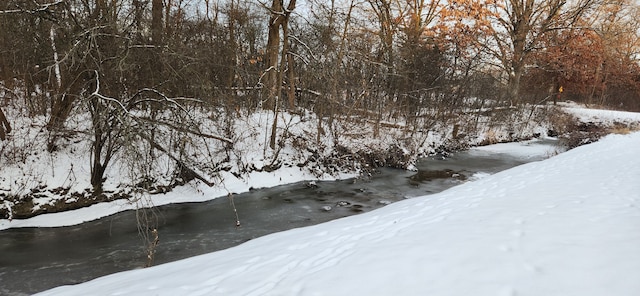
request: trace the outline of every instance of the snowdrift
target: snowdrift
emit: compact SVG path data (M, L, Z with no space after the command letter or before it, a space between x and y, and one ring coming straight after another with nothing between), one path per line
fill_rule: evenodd
M437 194L396 203L372 212L310 227L283 232L256 239L233 248L151 268L119 273L74 286L66 286L43 292L39 295L530 295L640 295L640 164L640 133L626 135L612 135L596 143L580 147L544 161L526 164Z

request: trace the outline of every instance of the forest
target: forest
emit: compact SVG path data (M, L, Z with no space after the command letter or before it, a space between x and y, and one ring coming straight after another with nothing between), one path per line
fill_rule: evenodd
M0 137L4 140L24 122L40 122L42 133L38 136L50 154L65 148L79 136L89 142L90 180L94 193L102 193L106 169L115 161L126 162L136 173L138 186L157 181L148 167L162 157L171 163L173 180L213 182L205 173L231 169L224 164L242 158L233 147L243 132L236 129L233 121L258 111L271 114L270 122L266 123L265 164L257 169L247 162L237 163L244 169L272 170L282 165L277 158L286 141L304 150L308 142L320 142L323 136L345 133L342 122L355 122L370 127L373 139L381 136L384 127L401 126L409 138L422 131L449 126L455 139L469 126L457 121L461 116L493 113L494 120L508 121L513 118L498 111L533 113L535 107L563 100L640 112L640 5L632 0L329 0L8 0L0 2ZM277 125L291 115L313 114L316 133L294 139L288 130ZM2 166L21 161L8 146L2 146Z

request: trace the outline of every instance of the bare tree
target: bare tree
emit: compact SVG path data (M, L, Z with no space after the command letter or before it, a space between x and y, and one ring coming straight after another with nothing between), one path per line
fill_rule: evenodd
M146 88L141 89L130 97L120 98L109 97L101 93L99 74L96 70L93 84L94 90L87 98L87 105L92 116L93 135L94 139L92 146L91 182L97 194L101 193L105 170L115 155L126 146L131 157L137 157L144 154L139 151L149 148L167 156L176 163L178 171L176 176L186 181L197 179L210 186L214 185L209 178L202 175L197 168L200 159L194 159L194 155L204 155L200 153L186 153L184 145L186 141L193 142L197 139L211 139L231 144L234 142L224 137L202 132L188 109L186 104L203 104L201 100L170 98L157 90ZM180 143L172 146L167 138L172 133L179 134Z
M276 131L278 116L278 106L282 97L283 74L285 70L292 71L294 69L285 69L290 63L286 60L291 58L289 52L289 22L290 16L296 6L296 0L290 0L285 7L283 0L273 0L270 9L270 17L268 27L268 37L266 49L266 58L265 83L267 103L268 108L272 109L274 113L274 117L269 144L271 149L275 149L276 141ZM294 89L293 81L289 81L289 88Z
M399 27L401 34L398 50L399 60L397 74L398 78L395 86L399 91L398 95L399 105L396 111L403 113L409 122L416 119L423 108L428 107L439 108L444 106L433 105L430 99L443 91L440 87L439 83L443 78L447 64L445 55L433 36L428 35L429 30L428 26L434 23L439 11L438 1L413 0L407 1L406 8L398 7L403 12Z
M379 62L382 62L387 68L387 72L392 76L395 72L395 61L394 38L396 31L396 25L392 9L392 0L367 0L376 16L379 26L378 35L379 35L382 47L379 54Z
M542 37L549 32L574 25L584 14L587 10L596 5L596 0L582 0L569 3L563 0L507 0L505 1L497 1L489 7L492 12L485 15L494 27L491 32L493 43L485 44L484 48L498 60L506 73L508 79L507 98L514 103L519 102L520 82L532 52L537 50Z

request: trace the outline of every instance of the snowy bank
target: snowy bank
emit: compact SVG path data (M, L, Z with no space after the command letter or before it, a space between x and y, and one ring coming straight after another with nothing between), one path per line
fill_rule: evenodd
M12 220L0 219L0 230L12 228L31 227L57 227L75 225L109 216L124 211L176 203L195 202L201 202L233 194L245 193L252 188L264 188L310 180L331 180L351 178L357 176L353 174L340 174L336 176L324 175L319 177L296 167L280 169L276 172L252 172L243 179L239 179L230 173L224 172L219 175L221 185L212 187L199 183L176 187L170 192L163 194L140 194L138 199L121 199L99 203L83 208L61 212L45 214L26 219L16 219Z
M250 188L268 187L305 180L331 180L348 178L369 172L380 166L388 166L413 169L418 158L440 150L461 149L480 144L528 138L535 134L543 134L547 130L545 121L533 123L528 119L531 112L518 112L506 125L488 126L493 122L488 116L468 115L465 120L476 123L462 125L454 138L453 126L443 123L411 131L404 122L387 123L381 127L377 137L373 137L373 126L365 121L336 120L332 126L333 132L327 132L317 141L318 121L313 113L294 114L282 113L277 126L283 134L278 150L268 148L270 112L261 111L245 114L233 119L233 148L220 141L193 144L192 150L197 151L190 161L200 177L183 185L182 172L174 159L160 153L157 159L148 161L123 148L111 164L106 167L103 194L96 194L90 183L91 167L91 145L90 131L74 133L59 141L57 150L51 153L47 152L47 137L43 135L46 120L42 117L31 118L25 117L12 133L11 140L0 143L0 230L17 227L74 225L126 210L170 203L203 201L246 191ZM224 128L225 122L217 116L213 119L201 114L202 128L212 134ZM79 121L76 130L87 130L86 121ZM135 143L127 147L136 150L145 145ZM545 109L536 108L536 112L546 113ZM202 183L215 184L210 188ZM520 126L516 134L514 125Z
M399 202L369 213L262 237L233 248L150 268L119 273L74 286L65 286L44 292L40 295L433 295L640 295L640 280L640 176L640 133L608 136L599 142L577 148L544 161L531 163L455 187L439 194Z
M574 103L566 103L563 109L564 111L577 117L582 122L597 122L601 124L606 124L611 125L615 123L634 124L640 123L640 113L636 112L629 112L613 110L590 109L578 106Z

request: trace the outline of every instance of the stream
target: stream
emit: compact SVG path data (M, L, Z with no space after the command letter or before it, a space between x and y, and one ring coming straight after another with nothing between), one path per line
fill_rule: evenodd
M542 160L548 156L521 157L502 153L490 153L471 150L444 157L439 155L423 159L417 164L418 172L382 168L379 173L367 178L310 183L304 182L257 190L235 195L233 200L242 224L237 228L235 214L228 198L220 198L200 203L170 204L145 213L156 216L159 239L153 264L157 265L235 246L252 239L272 233L316 224L372 210L403 199L437 193L485 174L491 174L532 161ZM147 262L146 245L138 231L135 211L126 211L108 217L74 226L51 228L19 228L0 231L0 295L28 295L62 285L77 284L102 276L122 271L144 267ZM542 145L552 146L556 143L551 140L543 140Z

